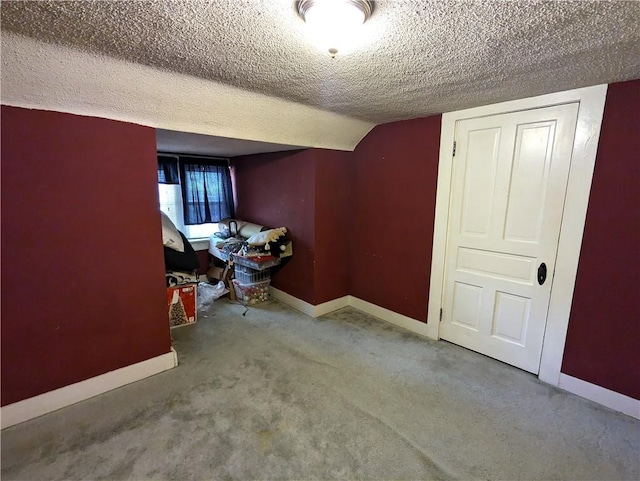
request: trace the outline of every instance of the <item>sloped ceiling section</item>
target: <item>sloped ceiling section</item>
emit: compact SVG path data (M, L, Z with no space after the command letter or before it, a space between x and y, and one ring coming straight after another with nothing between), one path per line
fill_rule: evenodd
M193 125L201 125L200 109L218 117L219 93L232 96L220 103L238 105L240 110L223 112L246 123L252 139L280 143L287 137L295 144L346 145L340 138L350 133L351 143L372 125L597 84L640 78L640 1L377 0L372 16L362 27L351 48L341 50L335 60L312 44L302 21L296 13L295 0L59 1L2 1L2 31L11 33L11 48L17 48L16 34L32 38L35 42L20 49L21 54L44 53L41 42L66 48L50 50L61 63L71 51L87 53L85 59L75 52L73 64L93 66L81 79L72 72L56 77L61 84L70 75L76 89L83 81L91 85L87 93L95 103L104 103L92 86L106 87L105 96L126 90L132 104L141 87L122 84L121 74L129 81L160 90L141 96L155 105L171 97L167 84L180 91L170 103L181 115L196 111ZM30 75L49 73L34 65L8 74L20 83ZM203 130L223 136L242 130L228 127L226 133L212 132L223 121L210 119ZM255 125L282 115L289 121L275 120L268 137ZM250 104L258 111L257 119L250 119ZM145 117L153 117L150 104L143 109ZM298 132L273 134L293 126ZM164 128L174 129L159 112ZM40 58L22 57L21 61L35 63ZM124 67L140 64L125 76ZM327 125L333 117L338 121L333 129ZM300 141L305 131L313 140ZM295 103L311 110L296 111ZM360 119L363 124L352 124L350 119ZM99 73L102 79L89 79ZM56 68L55 60L47 68Z
M279 152L302 149L304 146L297 146L277 144L206 135L160 129L156 129L156 144L158 152L169 153L191 154L215 156L227 158L269 152Z
M308 106L203 79L46 43L24 37L2 32L2 104L59 111L131 122L170 130L298 146L353 150L361 138L373 127L372 123L354 119Z

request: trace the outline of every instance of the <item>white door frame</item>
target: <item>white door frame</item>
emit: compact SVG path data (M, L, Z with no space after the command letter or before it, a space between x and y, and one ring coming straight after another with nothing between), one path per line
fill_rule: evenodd
M443 114L437 184L435 219L427 321L427 336L435 340L439 339L439 325L442 302L452 168L453 162L452 152L456 121L469 118L485 116L576 102L580 103L558 248L539 373L539 380L558 386L583 233L607 89L606 84L474 108Z

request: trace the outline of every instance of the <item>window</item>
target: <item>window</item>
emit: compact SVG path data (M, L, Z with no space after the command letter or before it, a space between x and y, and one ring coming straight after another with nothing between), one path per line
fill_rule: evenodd
M158 155L158 186L160 205L160 209L168 215L175 225L177 229L183 232L188 239L208 238L213 232L217 231L217 222L225 218L234 217L234 209L229 168L225 159L221 159L176 155Z

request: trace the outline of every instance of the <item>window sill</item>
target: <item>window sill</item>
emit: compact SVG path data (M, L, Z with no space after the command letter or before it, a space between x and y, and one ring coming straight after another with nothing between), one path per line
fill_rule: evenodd
M195 251L199 251L204 250L208 251L209 247L209 238L197 238L195 239L188 239L192 246Z

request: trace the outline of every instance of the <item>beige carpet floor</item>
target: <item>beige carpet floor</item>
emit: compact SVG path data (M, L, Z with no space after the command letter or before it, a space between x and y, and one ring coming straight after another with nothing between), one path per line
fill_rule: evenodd
M428 341L348 307L315 320L275 301L264 303L242 315L244 307L219 299L192 325L172 330L180 367L2 431L2 480L130 479L134 480L275 479L298 480L325 479L367 479L640 480L640 422L540 382L534 376L449 343Z

